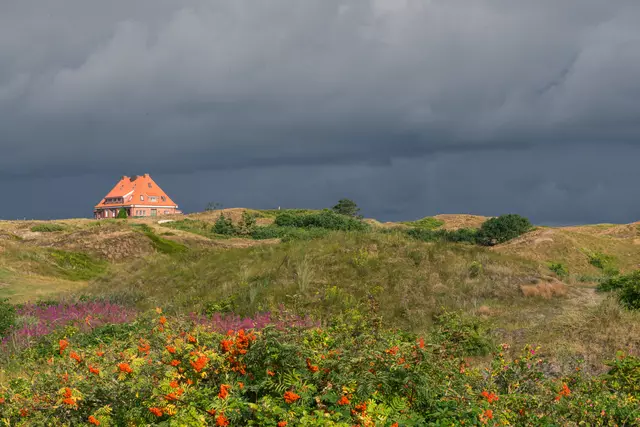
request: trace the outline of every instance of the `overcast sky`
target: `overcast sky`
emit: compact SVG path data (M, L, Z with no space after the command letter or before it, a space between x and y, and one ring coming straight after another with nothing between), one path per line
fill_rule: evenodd
M52 218L92 216L92 208L122 175L149 173L185 211L200 211L211 200L229 207L326 207L345 196L360 203L365 215L385 220L411 219L439 213L471 213L491 215L514 212L529 216L535 223L630 222L640 219L640 0L183 0L1 0L0 13L0 218Z

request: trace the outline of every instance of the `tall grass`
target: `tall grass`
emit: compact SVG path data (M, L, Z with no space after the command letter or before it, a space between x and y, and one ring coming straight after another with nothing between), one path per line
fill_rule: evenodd
M46 222L44 223L38 224L31 227L31 231L34 232L57 232L64 231L68 228L67 227L61 224L50 222Z
M366 301L368 295L379 295L385 317L399 324L420 327L430 323L430 316L443 305L469 308L487 298L513 299L519 296L519 289L510 284L520 274L537 274L537 267L496 255L482 248L441 243L425 243L412 240L400 234L350 233L334 232L323 238L310 241L294 241L274 246L191 252L178 259L146 260L137 262L95 282L90 289L93 294L115 297L119 294L126 295L141 308L152 308L160 301L169 301L175 311L203 311L208 305L229 299L234 301L232 309L242 315L295 302L298 308L325 316L351 309L353 301ZM468 271L473 262L481 260L485 274L470 280ZM334 286L340 290L344 303L337 304L331 290ZM420 253L423 259L418 265L415 261L415 253Z

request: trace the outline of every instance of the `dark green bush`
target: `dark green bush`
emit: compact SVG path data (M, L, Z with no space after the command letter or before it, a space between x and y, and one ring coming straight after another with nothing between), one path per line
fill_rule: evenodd
M439 241L444 242L465 243L469 243L473 244L476 243L476 237L477 231L473 229L445 230L431 230L423 228L413 228L406 231L407 235L417 240L428 242L432 242Z
M478 243L483 245L490 246L508 241L517 237L532 229L532 225L528 219L516 214L508 214L493 218L484 222L478 232Z
M5 335L15 323L16 319L16 313L15 306L11 304L7 298L5 298L0 300L0 338L4 337Z
M626 275L613 276L606 279L598 285L597 290L602 292L611 291L618 291L618 301L628 309L636 310L640 310L640 270L638 270Z
M279 238L283 241L300 240L309 240L322 237L328 234L329 230L321 228L309 228L287 227L283 227L275 225L269 225L271 226L257 227L251 232L251 237L256 240L261 240Z
M43 223L35 225L31 227L31 231L34 232L57 232L66 230L66 228L68 228L63 225L55 223L51 223L47 222L48 223Z
M228 236L237 234L237 231L231 219L227 217L223 214L220 214L215 223L212 229L213 233L221 235L226 235Z
M358 218L362 217L359 214L360 209L354 201L349 199L342 199L331 209L336 213L343 215Z
M317 213L298 214L291 212L284 212L277 215L274 224L278 226L287 227L310 228L322 228L330 230L351 231L364 231L369 229L369 225L358 219L328 210L324 210Z
M277 213L275 219L274 224L278 226L285 227L304 227L304 219L307 213L297 213L288 211L284 211L281 213Z
M449 353L459 356L483 356L487 355L496 347L490 335L489 325L485 322L476 317L466 315L460 312L450 312L446 311L435 317L435 326L432 332L432 341L446 347Z

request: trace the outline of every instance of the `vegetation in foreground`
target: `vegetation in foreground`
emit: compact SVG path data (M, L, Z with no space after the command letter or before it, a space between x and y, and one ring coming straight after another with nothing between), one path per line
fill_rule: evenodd
M441 313L431 334L422 336L383 329L377 316L344 319L318 328L290 318L263 325L256 321L253 328L221 330L220 324L180 317L164 316L159 310L141 315L124 327L98 327L85 332L71 326L47 335L35 348L21 353L22 374L6 378L0 391L0 415L10 425L66 425L285 426L355 426L494 425L633 425L640 422L639 359L622 353L608 363L612 368L606 375L595 377L582 376L579 365L573 374L558 378L548 376L548 367L536 348L525 347L516 359L505 358L506 343L495 347L473 321L454 313ZM488 356L482 369L469 364L469 356Z
M640 314L634 307L637 301L638 229L635 225L532 229L527 220L516 216L503 216L472 229L457 229L429 218L397 226L361 220L354 204L340 203L330 210L238 211L211 212L164 224L147 220L61 221L54 223L0 223L0 294L16 302L48 298L35 304L0 303L2 411L13 424L50 425L114 424L211 425L228 422L232 425L395 425L507 424L516 425L635 425L636 419ZM235 338L242 328L257 346L269 347L280 362L294 354L275 371L262 360L246 363L249 379L221 364L225 354L221 346L229 329ZM181 373L161 364L168 339L182 338ZM515 366L524 361L531 362L512 376L514 382L504 389L497 366ZM196 378L191 364L201 356L189 352L202 352L208 359L208 379ZM410 361L418 353L424 358L409 368L394 365L389 350ZM281 390L266 386L256 372L269 369ZM409 400L399 387L388 387L390 377L416 392ZM339 351L338 370L325 361L329 350ZM283 303L293 313L310 315L312 319L279 315ZM164 331L159 330L160 315L152 311L157 305L166 309ZM286 390L301 397L292 404L283 399ZM127 363L133 372L121 377L120 363ZM379 392L368 386L367 380L381 384ZM265 357L248 346L246 355ZM381 363L367 374L367 362ZM520 388L534 377L535 387ZM443 308L467 315L443 314ZM165 399L175 389L177 400ZM198 343L185 342L190 333ZM417 394L421 386L430 392Z

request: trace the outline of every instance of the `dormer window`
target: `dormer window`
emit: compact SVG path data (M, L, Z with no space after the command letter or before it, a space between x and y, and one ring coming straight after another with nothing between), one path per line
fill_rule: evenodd
M150 196L149 199L150 202L157 202L157 197L155 196Z

